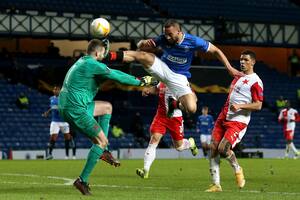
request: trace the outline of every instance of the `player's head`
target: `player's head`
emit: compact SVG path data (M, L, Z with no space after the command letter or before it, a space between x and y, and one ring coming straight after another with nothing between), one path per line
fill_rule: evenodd
M104 59L105 50L105 46L103 42L101 40L97 39L92 39L88 44L87 50L87 54L93 56L95 59L100 61Z
M203 115L207 115L208 113L208 107L207 106L203 106L202 109L202 113Z
M54 95L57 96L58 96L60 91L61 87L57 85L56 84L53 88L53 90L52 90Z
M169 44L174 44L178 43L182 40L183 34L181 30L181 26L177 21L173 19L170 19L166 21L164 25L164 35L167 40Z
M249 50L245 50L241 53L240 60L240 66L242 71L246 73L248 72L252 72L256 61L256 55L253 51Z

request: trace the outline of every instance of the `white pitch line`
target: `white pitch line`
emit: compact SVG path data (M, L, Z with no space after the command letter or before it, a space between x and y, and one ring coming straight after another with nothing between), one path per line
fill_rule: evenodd
M69 186L73 184L74 179L67 178L65 177L47 176L43 176L32 174L2 173L0 173L0 176L14 176L33 177L44 178L62 180L66 182L64 183L55 183L35 182L22 182L4 181L0 181L0 183L9 184L15 184L36 185L43 185L64 186ZM93 187L112 188L134 189L139 189L160 190L171 190L175 188L169 187L161 187L143 186L139 186L119 185L113 185L95 184L90 185ZM247 193L270 194L279 195L300 195L300 192L278 192L274 191L274 192L270 191L248 190L241 190L238 192ZM190 189L188 190L179 190L182 191L200 191L196 189ZM224 192L233 192L235 191L229 190L224 190Z
M54 179L58 180L62 180L66 183L61 184L57 183L59 185L72 185L74 181L74 179L72 179L64 177L48 176L43 176L32 174L26 174L10 173L0 173L0 177L1 175L6 176L17 176L30 177L43 178ZM35 183L34 181L33 183ZM54 184L56 184L55 182Z

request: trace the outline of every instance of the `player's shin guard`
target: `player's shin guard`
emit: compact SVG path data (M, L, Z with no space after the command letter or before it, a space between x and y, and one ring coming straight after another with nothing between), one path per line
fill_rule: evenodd
M220 157L218 154L216 157L208 159L210 160L210 173L212 180L213 184L220 185Z
M147 172L149 172L150 168L152 164L155 159L156 155L156 149L158 145L159 144L149 144L147 149L146 150L144 157L144 170Z

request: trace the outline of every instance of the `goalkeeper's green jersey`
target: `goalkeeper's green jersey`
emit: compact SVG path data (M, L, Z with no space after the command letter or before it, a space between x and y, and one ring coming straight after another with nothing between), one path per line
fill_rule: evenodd
M90 56L88 55L81 58L70 68L66 75L59 97L59 109L79 109L81 108L86 109L88 104L92 102L95 96L100 88L102 83L108 79L115 80L123 84L138 86L140 85L140 80L136 79L135 77L122 72L121 71L108 68L104 63L99 62Z

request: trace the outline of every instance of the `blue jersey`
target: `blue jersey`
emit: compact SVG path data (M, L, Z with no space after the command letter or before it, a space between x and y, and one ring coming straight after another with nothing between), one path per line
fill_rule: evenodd
M197 120L197 131L201 133L199 134L210 135L213 128L214 122L213 117L210 115L200 115Z
M56 122L63 122L63 121L59 114L58 107L58 97L54 96L53 96L51 97L50 98L51 117L51 121Z
M186 33L185 33L183 37L183 41L181 43L173 45L168 44L168 43L164 35L161 35L153 39L154 42L156 46L160 46L161 47L163 51L163 56L162 54L161 60L166 63L171 70L176 73L184 75L188 78L192 77L189 71L190 67L194 54L194 52L199 50L205 52L207 52L209 46L209 42L199 37Z

